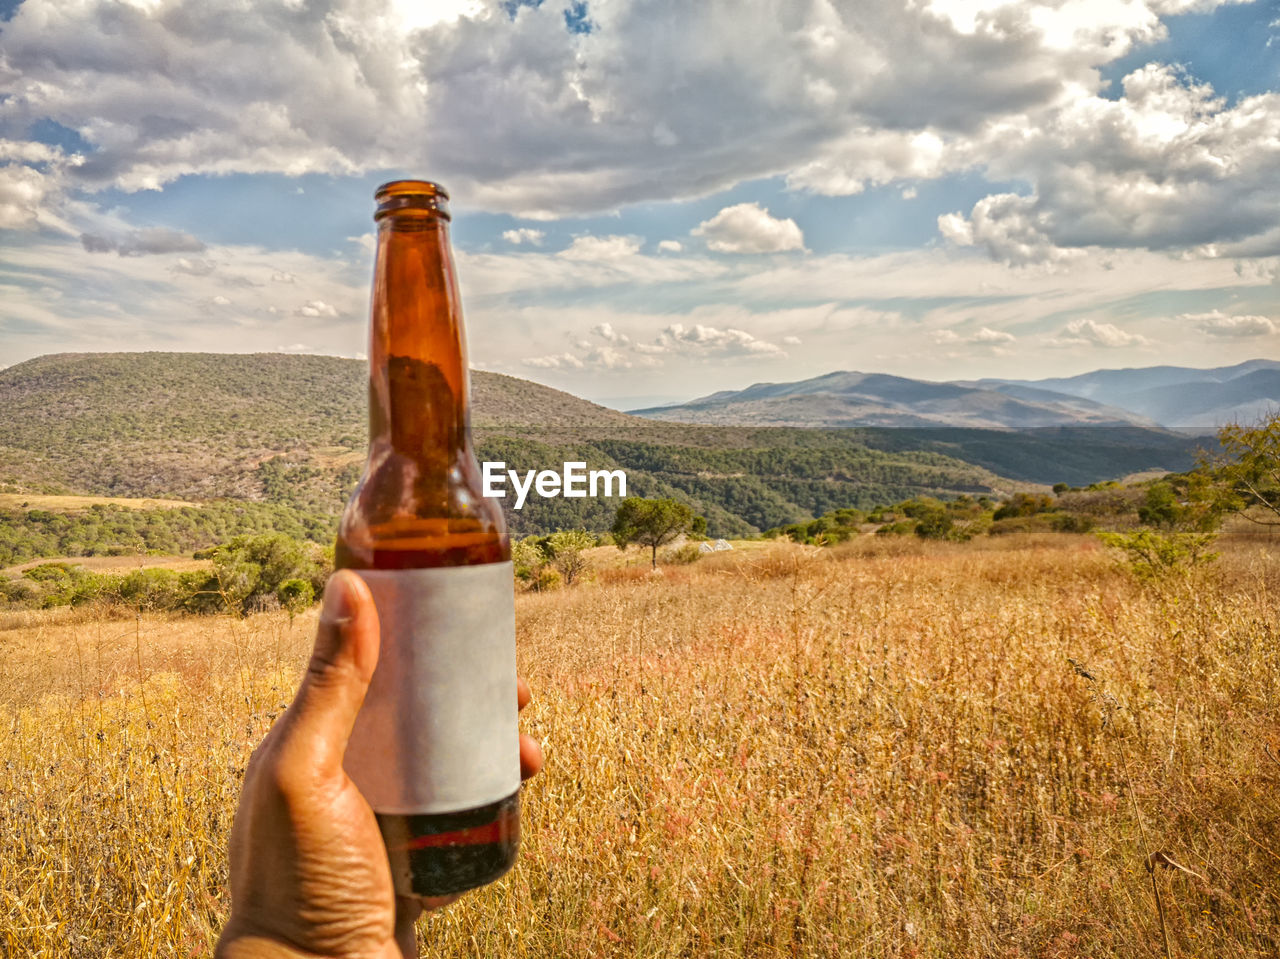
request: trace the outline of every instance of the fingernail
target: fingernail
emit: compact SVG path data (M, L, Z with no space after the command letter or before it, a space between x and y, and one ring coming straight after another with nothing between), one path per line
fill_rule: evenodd
M351 619L354 615L354 601L350 579L353 574L345 570L339 570L332 575L326 585L321 616L322 620L335 623Z

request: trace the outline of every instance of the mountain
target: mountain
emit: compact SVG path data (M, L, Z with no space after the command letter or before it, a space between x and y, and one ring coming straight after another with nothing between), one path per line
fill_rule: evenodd
M1075 426L1157 425L1151 419L1075 395L1068 395L1029 385L997 383L986 385L957 382L932 382L882 374L836 372L794 383L760 383L739 391L723 391L679 405L635 410L634 415L675 422L806 427L954 427L994 429Z
M187 510L121 512L103 505L121 531L143 522L173 531L173 537L141 541L189 544L204 535L225 538L247 528L274 528L324 541L331 538L338 511L362 472L366 446L366 375L364 362L317 356L145 353L141 354L67 354L43 357L0 371L0 492L165 497L201 502L199 517ZM967 441L939 445L936 437L886 440L867 431L753 430L657 423L613 411L531 382L473 371L473 417L479 457L520 469L559 469L565 461L584 461L593 469L625 469L630 495L678 497L696 507L715 535L746 535L845 506L869 507L920 495L950 496L1010 489L1011 482L962 458ZM509 526L518 536L574 527L608 529L617 499L531 499L518 513L507 499ZM7 536L31 541L30 525L40 526L43 543L137 544L134 534L100 531L87 539L41 509L0 511L0 555ZM1095 477L1103 464L1057 449L1032 470L1056 478ZM1013 445L991 460L1030 463Z
M114 495L151 495L163 490L191 499L255 495L261 488L260 465L280 455L321 469L344 468L343 483L362 461L367 443L367 362L314 355L162 353L51 354L0 370L0 478L34 489ZM499 374L472 371L473 424L480 427L543 426L624 426L643 422L551 388Z
M1097 371L1072 377L1031 380L985 379L973 381L932 382L882 374L835 372L792 383L759 383L738 391L722 391L681 404L633 410L634 415L656 420L707 424L836 428L859 427L936 427L998 429L1123 426L1190 428L1205 432L1232 421L1251 421L1280 407L1280 362L1258 359L1228 367L1201 370L1173 366Z
M980 380L976 385L1003 391L1030 388L1068 395L1120 408L1170 427L1212 428L1234 421L1252 421L1280 406L1280 362L1256 359L1231 366L1206 369L1165 366L1095 371L1073 377L1036 380Z

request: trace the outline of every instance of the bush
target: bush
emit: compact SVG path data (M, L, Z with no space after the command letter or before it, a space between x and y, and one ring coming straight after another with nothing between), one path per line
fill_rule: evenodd
M291 614L300 613L315 602L315 589L310 581L298 578L293 578L282 582L276 592L276 596L281 606Z
M875 535L881 537L910 535L914 533L917 525L914 520L901 520L883 525L875 531Z
M1096 533L1103 542L1121 553L1127 566L1136 577L1145 581L1161 580L1175 573L1184 573L1212 562L1219 554L1208 551L1208 547L1216 536L1212 533L1163 533L1147 528L1140 528L1130 533L1102 532Z
M659 561L666 565L687 565L698 561L702 555L699 545L695 543L686 543L677 547L673 547L664 551L659 557Z
M1012 518L1030 516L1054 510L1054 500L1050 495L1017 492L994 512L994 519L998 521Z

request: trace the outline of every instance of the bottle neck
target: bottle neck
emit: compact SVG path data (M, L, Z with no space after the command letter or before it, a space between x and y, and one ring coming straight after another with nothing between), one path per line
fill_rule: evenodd
M436 212L405 210L383 216L379 221L371 317L369 404L371 455L394 453L420 464L452 461L469 450L468 371L461 308L449 239L448 220Z

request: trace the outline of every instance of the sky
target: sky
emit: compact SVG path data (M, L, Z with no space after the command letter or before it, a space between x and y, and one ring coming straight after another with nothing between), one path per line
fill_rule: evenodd
M1280 356L1280 0L493 0L0 0L0 367L49 353L136 350L365 354L375 187L402 175L439 181L451 192L454 242L474 367L535 380L625 409L846 369L936 380L1050 377L1108 368L1170 364L1205 367Z

